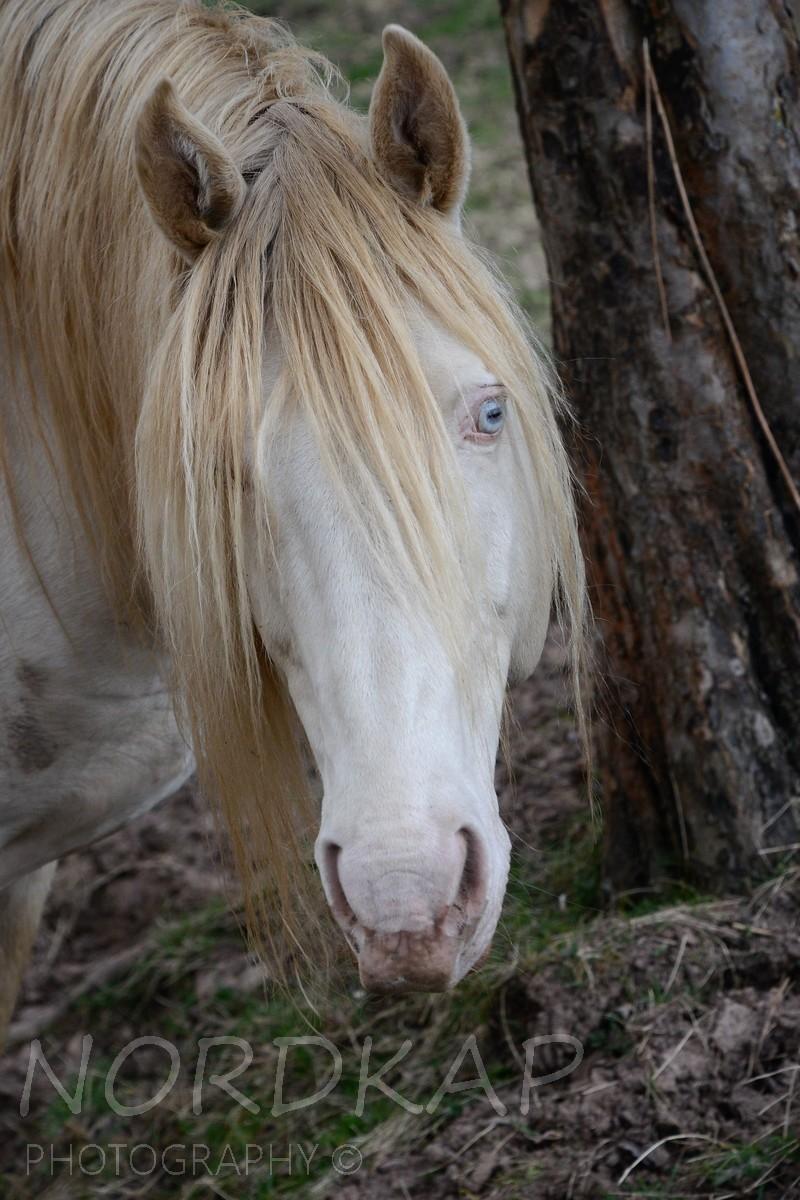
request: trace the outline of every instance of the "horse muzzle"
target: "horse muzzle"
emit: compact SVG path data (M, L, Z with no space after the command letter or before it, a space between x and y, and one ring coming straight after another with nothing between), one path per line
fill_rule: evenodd
M497 919L486 922L487 910L499 911L498 898L490 896L489 846L477 831L463 827L454 832L413 829L393 830L389 837L354 838L349 844L321 836L317 848L317 857L330 907L358 960L361 983L369 991L378 993L437 992L451 988L487 949ZM499 884L505 885L505 868Z

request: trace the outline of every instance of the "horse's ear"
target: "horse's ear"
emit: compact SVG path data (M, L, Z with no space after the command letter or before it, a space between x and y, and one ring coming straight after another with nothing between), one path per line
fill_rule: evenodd
M470 161L469 140L454 88L440 60L416 37L399 25L388 25L383 34L384 63L373 92L370 108L370 127L373 155L384 177L402 194L457 218L467 189Z
M139 181L152 216L165 235L189 261L193 261L206 244L218 237L240 208L246 191L245 181L222 142L187 110L178 98L170 81L164 78L155 88L143 108L136 131L136 165Z

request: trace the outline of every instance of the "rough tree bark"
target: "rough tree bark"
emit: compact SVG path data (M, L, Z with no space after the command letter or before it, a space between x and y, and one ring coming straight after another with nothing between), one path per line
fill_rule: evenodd
M589 495L583 513L595 608L605 640L606 722L598 731L599 774L606 816L606 872L616 889L647 885L678 871L718 886L735 886L774 869L800 840L800 513L757 420L686 215L652 88L649 139L644 64L644 38L673 138L674 152L705 249L731 316L759 400L793 479L800 482L800 53L791 10L782 0L501 0L532 186L551 274L554 351L583 431L575 458Z

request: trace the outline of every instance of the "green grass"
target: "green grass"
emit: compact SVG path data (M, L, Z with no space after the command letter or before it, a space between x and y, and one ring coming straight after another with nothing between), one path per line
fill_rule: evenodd
M708 1187L716 1190L746 1194L754 1200L767 1200L775 1195L774 1173L782 1166L796 1165L798 1178L795 1182L800 1183L800 1136L788 1134L775 1135L756 1142L727 1146L702 1157L692 1165L699 1181Z

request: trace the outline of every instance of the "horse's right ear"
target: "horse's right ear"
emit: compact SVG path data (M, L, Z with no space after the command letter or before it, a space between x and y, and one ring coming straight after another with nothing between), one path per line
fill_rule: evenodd
M382 174L396 190L423 205L436 209L457 221L467 188L470 165L470 144L454 88L443 65L432 51L407 30L397 25L388 25L383 32L384 62L374 89L369 111L371 139L374 158Z
M205 245L216 239L240 209L246 190L245 181L222 142L187 110L178 98L170 81L164 78L156 87L144 105L136 130L136 168L141 187L155 223L188 261L193 261Z

